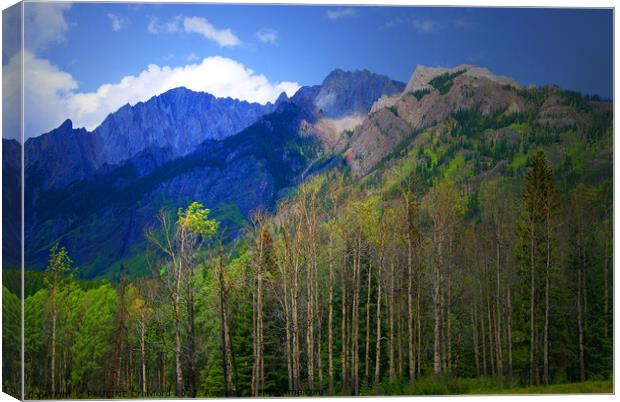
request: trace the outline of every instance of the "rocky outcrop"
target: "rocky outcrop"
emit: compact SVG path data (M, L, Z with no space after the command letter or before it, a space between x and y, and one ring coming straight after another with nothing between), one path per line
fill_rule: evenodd
M348 72L338 69L331 72L324 80L318 93L313 102L322 117L335 118L349 115L368 114L374 102L384 95L392 95L401 93L404 88L404 83L392 80L386 76L372 73L366 70Z
M418 98L415 94L406 90L398 97L385 97L376 102L366 120L361 126L357 128L344 146L346 150L345 156L354 174L358 176L365 175L398 144L405 138L419 130L430 127L447 119L456 111L476 109L484 115L501 109L507 113L517 113L524 110L526 102L516 91L486 77L461 74L455 78L446 95L434 89ZM424 79L413 78L418 84L432 75L422 75ZM432 70L436 73L443 70Z
M45 189L64 186L76 180L82 180L94 174L105 162L105 157L103 151L103 145L99 137L88 132L83 128L74 129L71 120L66 120L57 128L44 135L26 140L24 148L24 160L27 185L27 189Z
M437 67L429 67L418 65L406 87L404 92L413 92L417 90L430 89L434 89L430 83L433 79L443 74L450 73L455 73L463 71L462 75L477 78L484 78L500 85L508 85L517 88L522 88L519 84L511 78L503 76L496 75L486 68L473 65L463 64L453 68Z

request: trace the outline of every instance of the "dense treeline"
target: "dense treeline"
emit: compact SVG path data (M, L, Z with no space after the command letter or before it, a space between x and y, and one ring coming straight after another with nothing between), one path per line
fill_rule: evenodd
M122 269L117 283L83 281L66 248L53 246L45 274L27 273L25 286L25 374L27 398L139 396L257 396L303 394L355 395L466 392L466 388L445 388L463 378L497 389L608 379L613 375L613 200L609 156L612 145L611 115L594 116L589 126L561 128L540 126L533 115L457 111L447 123L411 134L365 178L355 178L345 169L333 169L310 177L280 201L275 211L255 211L242 233L233 235L211 217L208 209L196 202L176 211L162 210L146 237L150 246L140 270L152 273L141 277ZM4 389L17 391L19 338L16 330L2 332L5 361ZM14 275L3 276L3 325L15 329L19 314L18 281ZM588 107L578 96L574 107Z

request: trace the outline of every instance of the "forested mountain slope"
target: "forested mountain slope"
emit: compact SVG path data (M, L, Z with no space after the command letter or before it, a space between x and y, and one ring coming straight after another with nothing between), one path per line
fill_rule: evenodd
M274 105L261 106L177 88L133 106L127 105L108 116L100 126L91 133L83 129L74 129L69 120L50 133L28 140L25 147L26 189L26 264L29 269L44 269L51 244L58 242L74 251L72 256L82 268L80 275L91 278L103 274L118 274L121 262L128 261L133 267L143 263L145 229L154 224L157 211L163 207L173 210L186 204L187 200L199 200L206 205L211 205L216 217L227 227L229 237L234 238L249 217L250 211L259 208L273 209L285 189L298 183L309 174L339 161L323 154L319 132L308 128L335 119L363 118L379 96L397 94L405 85L366 71L346 72L337 69L319 86L302 88L290 101L284 93ZM329 123L332 135L337 135L335 123Z

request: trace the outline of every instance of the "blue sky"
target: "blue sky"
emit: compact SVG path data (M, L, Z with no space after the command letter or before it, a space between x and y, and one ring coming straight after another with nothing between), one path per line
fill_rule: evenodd
M26 75L30 65L34 75L44 77L47 73L58 85L53 88L32 88L38 98L57 97L49 102L63 105L53 112L42 106L32 108L32 114L43 113L53 115L30 128L31 135L62 123L63 113L91 129L103 116L128 102L132 104L166 89L157 83L194 83L207 78L215 82L195 85L221 96L232 96L262 102L273 99L283 90L292 93L300 85L318 84L334 68L349 70L364 68L406 82L418 64L450 67L465 63L481 65L498 74L510 76L522 84L557 84L564 88L611 98L613 73L613 16L610 10L564 9L367 7L283 6L262 5L252 6L179 4L82 3L67 5L26 3L26 67ZM3 65L10 64L11 54L4 51ZM236 81L246 90L231 90ZM106 84L112 85L111 95L104 93ZM166 65L173 71L163 71Z

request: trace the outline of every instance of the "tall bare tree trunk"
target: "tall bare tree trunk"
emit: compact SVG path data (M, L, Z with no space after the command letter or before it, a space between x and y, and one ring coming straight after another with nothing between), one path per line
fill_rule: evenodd
M193 268L190 271L190 276L187 281L187 306L188 320L187 327L188 349L188 369L189 395L192 399L196 397L197 387L197 378L196 357L194 327L194 311L193 288L192 278L193 276Z
M492 375L496 375L496 369L494 356L495 352L494 346L494 339L493 322L492 311L490 301L490 296L487 292L486 302L487 301L488 330L489 348L489 358L491 365L491 371Z
M224 277L224 267L223 256L220 255L218 267L219 296L220 306L221 333L223 366L225 391L225 395L228 397L235 396L236 392L233 378L234 374L234 368L233 361L231 340L228 322L226 287Z
M334 376L333 353L333 310L334 288L334 280L333 246L334 248L332 231L330 231L329 240L329 283L328 306L328 369L329 395L334 395Z
M145 397L147 394L147 389L146 366L146 359L145 338L145 334L146 336L144 317L141 317L140 326L140 339L141 361L141 371L142 393L142 397Z
M501 267L500 258L500 234L499 223L497 223L496 254L496 325L496 335L497 365L497 369L500 389L503 389L504 384L503 375L503 359L502 352L501 331L500 290L500 265Z
M324 386L323 379L322 346L322 328L323 324L322 317L322 311L323 311L321 303L319 282L318 281L318 275L316 271L315 272L314 278L315 282L314 286L315 290L314 298L315 296L315 307L317 320L316 327L317 325L316 348L317 354L316 358L317 366L318 377L319 395L322 395L323 390ZM316 261L315 264L316 267Z
M55 398L56 392L56 356L57 320L57 310L55 305L52 310L52 322L51 359L51 392L52 398ZM55 303L55 301L52 302Z
M579 349L579 365L580 381L585 381L585 371L584 352L583 331L584 333L583 324L582 299L582 284L581 279L582 273L581 266L578 270L578 282L577 305L578 331Z
M420 377L421 373L421 356L422 352L421 343L421 301L420 303L421 295L421 274L418 269L417 279L416 292L416 313L417 343L417 376Z
M289 278L284 279L284 300L285 314L286 336L286 351L287 363L288 385L289 391L294 391L293 378L293 366L292 361L291 338L292 338L291 331L291 322L289 302L289 296L287 283Z
M486 351L486 334L484 316L483 310L478 316L478 312L476 315L480 320L480 329L481 329L480 333L482 337L482 356L483 374L486 375L488 374L487 362ZM476 311L478 311L478 303L475 304ZM480 292L481 297L483 296L481 287Z
M177 286L177 291L175 297L174 309L175 331L175 361L176 383L176 396L183 396L183 377L181 361L181 357L182 349L181 342L180 297L179 286ZM177 285L180 285L180 281L177 281Z
M395 359L394 320L394 267L393 262L390 265L390 287L389 292L390 293L386 292L386 302L388 309L389 330L388 341L389 372L390 379L394 379L396 374L395 363Z
M549 385L549 341L548 343L549 335L549 328L550 304L549 306L550 280L549 278L550 274L551 253L550 222L550 215L549 210L547 210L546 229L546 244L547 248L545 276L545 311L544 334L544 348L543 352L544 356L544 362L543 381L545 387Z
M357 233L357 238L356 255L354 265L354 281L353 314L351 322L352 332L352 353L351 357L353 390L353 395L359 395L359 324L359 314L360 292L361 255L362 251L361 248L362 246L361 233Z
M434 375L437 379L441 375L442 371L441 362L442 364L441 353L441 327L440 329L441 322L440 318L441 316L440 285L441 277L442 253L442 246L441 241L436 241L438 250L437 255L438 260L434 265L433 297L434 332L433 354L434 356Z
M445 319L446 321L446 331L447 337L446 344L447 342L446 365L446 372L450 375L452 375L452 333L451 306L451 277L448 272L447 279L447 292L446 315Z
M605 338L608 338L609 326L609 299L608 268L608 263L609 259L608 254L609 244L609 240L607 236L605 236L605 241L604 264L604 296L603 294L604 300L603 304L604 314L604 334Z
M409 234L407 241L408 245L407 266L408 283L407 284L407 316L408 338L408 352L409 382L413 387L415 384L415 358L413 319L414 321L413 312L413 297L412 293L413 289L413 278L412 257L413 249L411 236Z
M307 385L311 395L314 388L314 325L313 292L313 285L314 281L312 276L313 274L313 269L312 264L308 267L307 276L307 281L306 285L307 291L307 322L306 337L307 359Z
M300 352L299 341L300 333L298 313L298 271L299 267L298 260L299 256L295 256L295 261L293 271L293 282L291 288L291 307L292 311L293 335L293 377L294 389L299 392L300 389Z
M381 282L381 265L379 268L379 274L377 288L376 311L376 334L375 357L375 368L374 383L375 393L378 394L380 385L381 377L381 297L382 297L381 293L382 289Z
M348 324L347 320L348 310L348 300L346 275L344 267L346 267L346 253L342 271L341 289L342 299L341 314L342 318L341 325L341 363L342 385L342 393L346 395L348 388L348 339L347 332Z
M536 346L535 309L535 277L534 242L534 222L532 216L530 227L530 301L530 386L538 385L536 375L537 370L536 365L536 358L535 354Z
M475 308L472 304L471 309L470 317L471 315L472 335L473 339L474 353L476 368L476 375L478 379L480 376L480 363L478 341L477 321L475 315Z
M368 387L370 384L370 323L371 313L370 315L371 305L371 290L372 268L372 264L370 264L368 270L367 290L366 311L366 326L365 349L365 383Z
M507 289L507 336L508 356L509 384L509 388L512 389L513 385L513 374L512 351L512 308L511 299L510 284L508 284Z

